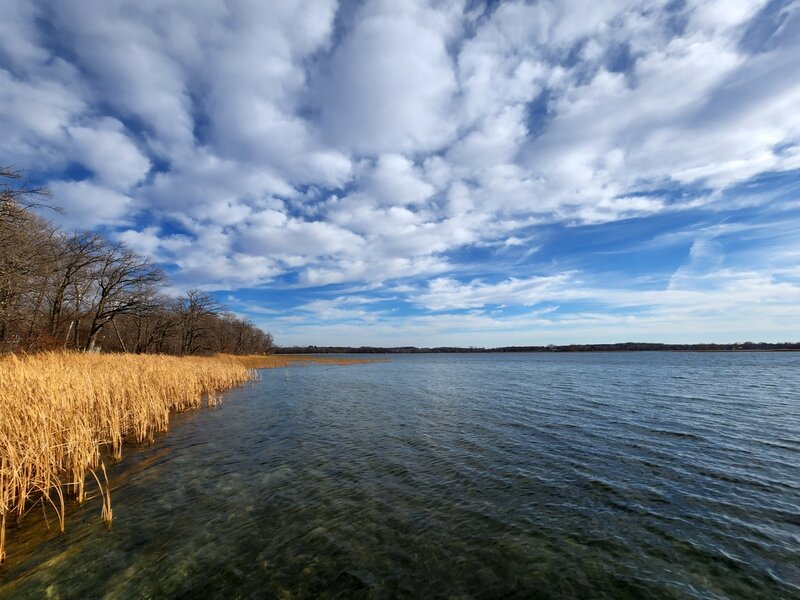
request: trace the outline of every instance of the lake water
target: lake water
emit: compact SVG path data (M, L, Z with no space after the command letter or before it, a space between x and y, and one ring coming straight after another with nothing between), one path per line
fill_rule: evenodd
M341 367L324 365L261 371L262 381L226 394L223 406L176 417L170 432L145 449L129 449L122 463L112 468L114 525L109 531L100 521L98 499L70 510L66 535L44 534L44 525L11 532L9 564L0 567L0 598L266 597L575 598L800 598L800 353L611 353L597 354L412 355L394 357L388 362Z

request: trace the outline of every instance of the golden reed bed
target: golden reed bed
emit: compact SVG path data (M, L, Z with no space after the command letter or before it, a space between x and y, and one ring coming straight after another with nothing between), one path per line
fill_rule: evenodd
M0 355L0 563L5 559L5 533L7 520L21 518L34 503L41 502L55 509L63 532L65 495L85 500L87 478L99 487L103 503L103 519L110 524L112 516L109 485L100 480L105 477L104 456L120 460L124 441L143 442L168 429L170 412L177 412L218 403L220 392L254 379L256 368L273 368L308 362L342 364L367 361L303 356L245 356L181 357L154 355L109 355L74 353L44 353L24 356Z

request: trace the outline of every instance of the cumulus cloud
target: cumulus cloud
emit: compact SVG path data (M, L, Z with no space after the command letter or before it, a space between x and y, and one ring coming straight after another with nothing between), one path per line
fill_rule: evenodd
M7 1L0 31L0 162L29 169L36 180L50 182L67 224L101 227L167 266L177 282L220 290L282 284L303 287L392 283L408 286L402 297L419 310L480 310L493 303L529 307L539 302L583 301L586 283L574 279L580 268L552 232L567 240L600 226L636 228L650 219L707 218L709 212L756 220L740 212L755 206L774 212L796 211L796 180L800 165L800 13L797 2L546 1L531 3L515 0L486 6L462 0L397 2L373 0L343 6L332 0L266 4L245 0L129 4L118 0ZM736 263L746 258L713 237L693 236L659 273L662 296L652 301L677 308L678 294L725 288L729 279L708 277L718 272L753 272ZM795 292L779 285L779 264L770 262L768 289L791 296ZM768 256L791 256L791 242L785 241ZM634 291L625 285L626 294L603 294L624 304Z
M0 124L3 134L0 138L0 148L5 162L12 162L41 169L58 168L69 162L69 155L64 151L66 142L65 128L78 120L87 110L86 102L71 79L77 75L77 69L59 59L52 64L38 68L32 64L35 74L17 78L10 70L0 70Z
M457 125L449 117L457 90L452 61L447 51L447 31L442 31L442 20L433 10L419 2L400 3L378 1L367 3L359 12L349 34L334 51L319 84L323 131L331 144L362 154L431 151L440 148L449 141Z
M49 188L58 199L58 203L63 210L63 220L67 226L78 229L90 229L101 224L126 225L133 215L134 203L131 197L94 183L90 181L59 181L50 183Z
M151 164L148 158L141 153L133 141L125 134L123 125L117 119L105 118L86 125L67 126L66 131L71 143L73 157L87 168L93 171L102 182L112 188L127 190L142 180L150 169Z

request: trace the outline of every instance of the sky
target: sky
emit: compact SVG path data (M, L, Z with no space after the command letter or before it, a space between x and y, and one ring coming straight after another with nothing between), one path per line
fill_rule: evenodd
M175 294L192 287L203 290L273 334L278 345L489 346L637 341L681 343L800 340L800 1L520 1L150 0L0 0L0 163L26 170L31 180L48 185L64 214L49 216L67 228L98 230L148 256L169 273Z

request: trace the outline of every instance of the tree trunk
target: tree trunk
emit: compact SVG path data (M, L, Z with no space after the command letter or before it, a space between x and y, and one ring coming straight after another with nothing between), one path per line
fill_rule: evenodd
M123 350L123 352L127 353L127 350L123 340L117 327L116 322L112 320L112 325L116 334L118 340Z

